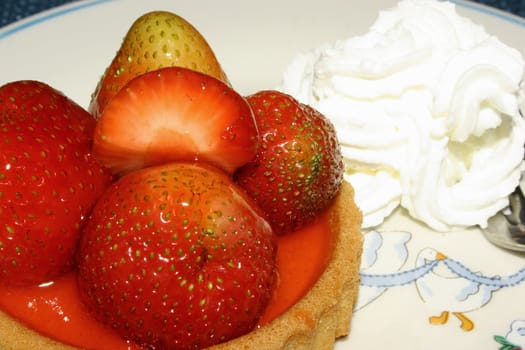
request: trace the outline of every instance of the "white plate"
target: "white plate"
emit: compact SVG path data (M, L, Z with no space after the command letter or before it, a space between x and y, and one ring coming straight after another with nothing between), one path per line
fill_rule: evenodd
M99 77L112 58L131 22L148 10L163 9L175 12L190 20L208 39L235 87L244 94L276 86L285 67L295 52L315 47L323 42L364 33L377 16L379 10L394 6L396 0L376 0L367 2L355 0L292 1L272 0L254 2L239 0L206 1L202 0L92 0L61 7L0 29L0 84L13 80L34 79L43 81L62 91L85 107ZM380 243L376 268L363 269L361 273L378 276L391 285L386 288L374 288L362 285L361 298L354 316L351 337L338 341L336 349L499 349L506 340L525 350L525 257L504 251L489 244L478 230L441 234L435 233L409 220L400 212L378 232L368 233L365 255L373 251L368 245L373 239ZM471 3L456 1L460 13L485 26L488 31L525 54L525 20ZM465 302L452 295L445 307L437 307L436 299L444 298L453 291L454 285L451 278L444 279L432 290L434 298L424 299L417 284L447 266L461 274L457 280L472 288L469 300L477 298L478 302L465 309ZM417 255L426 248L437 250L448 256L423 277L401 281L415 268ZM461 312L472 321L473 328L468 331L460 328L461 321L451 312ZM429 317L450 310L448 321L441 325L431 324ZM486 285L497 284L497 289L489 290Z

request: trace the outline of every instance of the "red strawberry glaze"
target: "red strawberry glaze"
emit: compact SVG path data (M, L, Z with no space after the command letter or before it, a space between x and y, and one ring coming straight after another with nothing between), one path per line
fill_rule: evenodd
M96 321L88 312L80 301L74 273L70 273L53 282L45 285L32 287L0 287L0 309L40 333L66 344L96 350L108 349L117 350L137 350L141 348L123 340L109 329ZM310 225L293 233L278 237L279 282L274 295L259 323L259 327L275 318L300 299L309 289L323 272L329 260L331 248L334 242L326 212Z
M30 328L61 342L90 349L107 349L124 350L141 349L133 344L128 344L115 334L99 323L89 314L80 301L75 279L77 275L70 273L48 285L28 288L0 287L0 308L8 314L24 323Z

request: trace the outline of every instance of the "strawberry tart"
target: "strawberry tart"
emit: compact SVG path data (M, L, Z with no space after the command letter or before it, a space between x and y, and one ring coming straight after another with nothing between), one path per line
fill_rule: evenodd
M282 92L267 90L241 97L230 84L208 44L191 24L175 14L158 10L141 16L131 27L115 57L101 78L87 111L49 85L33 80L16 81L0 86L0 132L3 142L0 176L0 212L3 230L0 234L0 349L156 349L160 350L179 349L332 349L337 338L348 335L359 284L359 269L362 250L361 213L354 201L354 188L343 180L343 159L334 126L320 112Z

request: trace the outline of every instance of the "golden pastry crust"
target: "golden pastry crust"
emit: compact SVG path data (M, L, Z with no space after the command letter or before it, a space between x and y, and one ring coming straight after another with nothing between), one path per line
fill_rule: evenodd
M282 315L264 326L243 336L225 343L210 347L206 350L324 350L333 349L335 340L349 334L353 307L356 300L359 286L359 271L362 249L362 235L360 230L362 216L354 201L354 192L352 186L345 182L331 209L330 215L331 227L339 233L335 242L333 254L324 273L305 296ZM59 343L29 329L7 315L0 312L0 350L25 350L30 349L53 350L79 350L76 348Z

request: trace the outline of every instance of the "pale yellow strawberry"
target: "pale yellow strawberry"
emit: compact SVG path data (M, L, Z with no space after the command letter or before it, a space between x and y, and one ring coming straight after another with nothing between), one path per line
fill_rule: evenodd
M227 83L227 78L212 49L207 41L203 36L193 25L183 18L173 13L164 11L154 11L145 14L138 18L132 25L123 40L122 45L101 79L92 98L89 108L90 112L97 118L110 100L129 80L141 74L164 67L179 66L195 70L212 76Z

